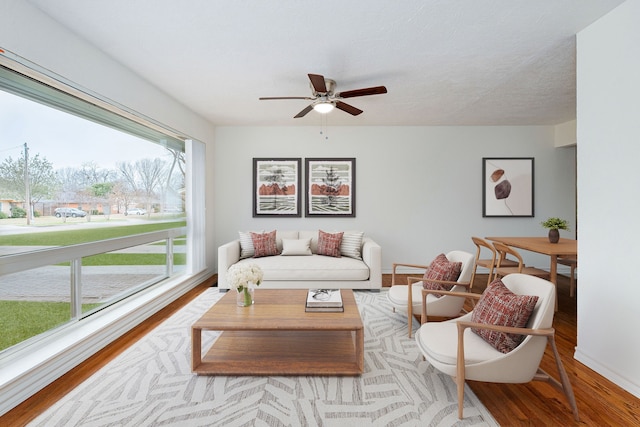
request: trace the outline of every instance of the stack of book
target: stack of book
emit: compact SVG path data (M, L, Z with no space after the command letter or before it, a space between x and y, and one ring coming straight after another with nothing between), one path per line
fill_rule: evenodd
M305 309L306 312L343 312L344 310L340 289L309 289Z

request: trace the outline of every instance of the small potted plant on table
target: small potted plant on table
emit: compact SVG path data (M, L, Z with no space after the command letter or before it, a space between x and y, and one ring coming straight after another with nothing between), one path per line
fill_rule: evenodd
M569 226L568 221L560 218L555 217L551 217L541 223L542 227L549 229L548 239L552 243L558 243L559 239L559 230L568 230Z

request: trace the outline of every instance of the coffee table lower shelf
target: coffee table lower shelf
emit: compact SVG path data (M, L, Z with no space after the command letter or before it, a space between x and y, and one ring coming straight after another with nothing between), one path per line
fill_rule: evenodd
M249 331L223 331L198 365L192 367L195 374L220 375L338 375L353 376L363 373L363 350L357 341L362 339L356 331L310 331L306 330L294 331L259 331L253 330Z

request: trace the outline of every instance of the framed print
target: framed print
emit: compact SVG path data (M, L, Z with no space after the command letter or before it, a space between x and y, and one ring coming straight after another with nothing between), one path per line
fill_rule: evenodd
M301 158L283 158L279 159L253 158L253 217L263 216L270 217L301 217Z
M534 217L534 158L483 158L483 217Z
M305 191L306 195L305 208L305 215L310 217L317 216L328 216L355 217L355 158L338 158L328 159L306 158L305 163Z

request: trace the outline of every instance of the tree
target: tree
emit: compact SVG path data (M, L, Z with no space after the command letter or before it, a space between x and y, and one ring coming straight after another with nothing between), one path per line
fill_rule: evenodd
M184 195L186 160L184 151L169 147L165 147L169 152L172 158L172 161L168 171L165 185L162 193L163 197L163 205L166 209L168 193L170 192L181 195L181 199ZM175 167L179 168L180 174L174 174ZM182 205L184 204L184 200L180 200Z
M37 154L33 157L29 156L29 163L28 168L29 174L30 200L26 201L25 171L25 152L23 152L20 158L15 160L11 157L6 158L0 165L0 193L4 196L27 202L32 206L43 198L51 198L57 189L58 183L57 178L52 165L46 158Z
M97 211L97 203L107 204L108 208L106 213L110 213L110 204L111 192L113 188L113 183L116 173L111 170L102 168L94 161L83 163L77 173L78 180L82 189L78 194L82 197L82 201L90 204L88 220L91 221L91 214Z
M113 204L115 205L118 213L126 212L127 207L134 201L134 195L133 191L127 184L125 180L119 179L114 182L114 184L111 195L112 195Z
M129 185L136 193L141 195L145 200L145 205L148 215L151 213L151 203L156 195L156 188L162 185L167 172L166 162L157 158L155 159L142 159L137 161L133 164L126 162L117 163L117 165L122 175Z

